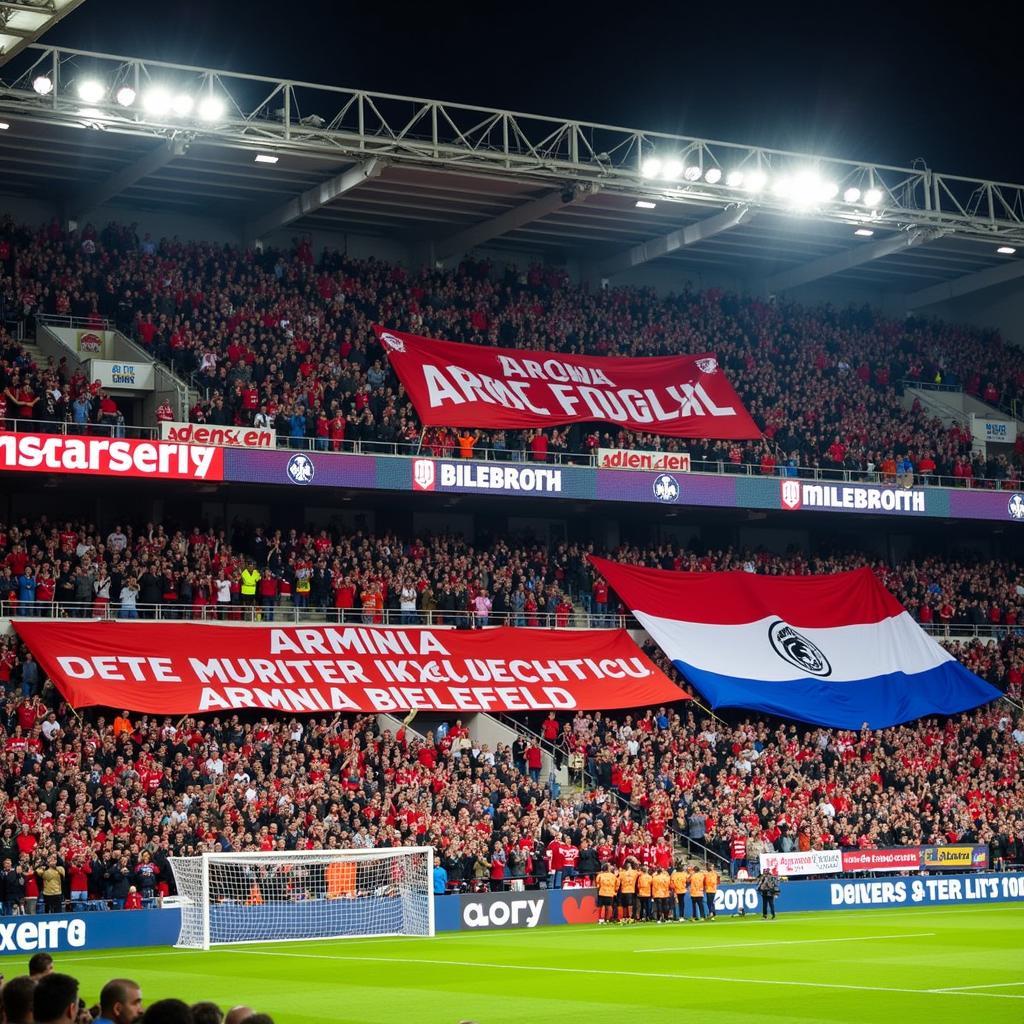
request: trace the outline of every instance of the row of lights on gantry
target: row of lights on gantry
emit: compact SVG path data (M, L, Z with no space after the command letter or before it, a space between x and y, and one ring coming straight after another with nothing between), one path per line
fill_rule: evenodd
M718 166L704 170L698 165L685 165L680 158L651 156L644 161L641 168L642 177L670 182L684 181L694 183L701 180L713 186L723 182L727 187L751 193L760 193L769 190L774 194L799 206L834 201L839 195L839 187L836 183L822 179L815 171L809 170L770 179L763 170L734 170L724 173ZM873 187L863 190L850 186L843 193L842 200L849 204L858 204L874 209L882 205L884 194L880 189Z
M221 97L208 93L198 98L186 92L175 92L161 85L154 85L146 88L141 95L141 109L147 114L156 118L171 116L186 118L194 116L203 121L214 122L224 119L227 106ZM108 100L109 89L99 79L85 78L76 83L75 92L79 100L91 107ZM113 93L113 100L124 109L132 108L140 98L135 89L124 84ZM53 80L44 74L33 79L33 90L40 96L48 96L54 89Z

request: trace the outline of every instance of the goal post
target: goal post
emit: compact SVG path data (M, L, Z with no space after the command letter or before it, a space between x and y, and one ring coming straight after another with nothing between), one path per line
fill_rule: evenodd
M312 851L277 851L250 853L205 853L195 856L170 858L179 897L181 924L177 947L208 950L212 945L394 936L431 936L435 934L432 847L398 847L377 849L327 849Z

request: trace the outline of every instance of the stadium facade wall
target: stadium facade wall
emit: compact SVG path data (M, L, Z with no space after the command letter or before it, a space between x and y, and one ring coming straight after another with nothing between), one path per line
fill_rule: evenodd
M870 877L802 881L783 884L778 906L780 913L920 907L965 907L1009 902L1024 903L1024 872L1000 874L979 873L934 876ZM177 940L181 913L176 909L0 917L0 956L26 956L42 951L67 954L128 947L172 946ZM454 895L435 898L435 919L437 932L497 930L571 924L593 924L597 919L597 902L594 888ZM720 887L716 899L717 913L727 916L760 912L759 896L753 884L731 884Z

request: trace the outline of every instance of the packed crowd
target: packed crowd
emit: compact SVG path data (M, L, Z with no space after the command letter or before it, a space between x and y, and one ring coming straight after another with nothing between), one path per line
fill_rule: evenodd
M103 986L95 1003L91 1005L83 998L78 980L54 969L53 956L39 952L29 959L28 974L13 977L5 982L0 974L0 996L5 1024L92 1024L93 1020L105 1024L273 1024L272 1017L244 1005L234 1006L225 1012L215 1003L207 1001L188 1004L176 998L162 999L145 1005L139 982L124 978L113 978Z
M118 523L107 529L82 520L52 520L44 516L0 525L0 604L7 613L46 615L272 620L286 614L313 615L335 621L483 625L505 623L521 626L610 625L621 621L627 610L586 560L589 553L657 568L704 572L731 570L770 574L824 574L868 566L921 623L938 627L989 628L998 634L1016 636L1024 627L1024 580L1016 563L970 556L943 558L930 554L893 565L861 553L837 551L814 554L684 548L673 544L596 549L594 544L563 542L549 546L525 537L472 542L451 533L410 537L324 527L278 529L236 521L230 528ZM998 685L1020 687L1022 666L1017 662L994 666Z
M419 734L415 725L382 732L376 718L259 717L249 713L179 720L100 711L73 713L47 681L30 696L8 686L0 712L5 751L0 780L6 798L0 818L0 883L5 910L16 913L104 905L138 907L175 891L167 855L217 850L291 850L433 844L451 889L501 888L512 880L558 885L574 874L593 878L603 862L671 867L675 850L726 857L739 837L753 866L760 852L841 846L866 847L956 841L989 843L994 864L1020 863L1024 852L1024 724L1003 701L944 722L928 720L881 731L856 733L776 723L759 717L714 720L692 704L628 714L577 713L560 721L552 712L535 737L524 729L511 744L488 749L457 720ZM555 778L542 776L542 747L553 753L556 768L567 761L584 775L583 791L564 796ZM13 646L17 666L29 656Z
M592 290L571 285L563 271L534 265L524 273L467 260L455 272L410 271L372 259L357 261L327 249L316 260L308 242L298 240L289 252L254 251L138 235L133 227L113 225L67 233L57 224L34 232L0 221L0 291L29 322L37 313L111 319L149 351L194 381L205 397L191 412L199 423L270 425L292 443L330 449L373 442L415 445L421 437L419 419L369 329L374 321L435 337L535 350L638 356L714 351L765 435L759 443L684 442L620 432L602 423L539 432L430 430L424 442L436 455L526 452L539 460L611 446L692 451L697 464L754 465L767 474L799 466L830 472L875 472L896 482L899 465L908 459L915 474L964 484L982 478L1017 486L1019 458L973 456L968 432L931 420L917 404L907 410L901 402L903 380L957 385L993 404L1024 395L1024 364L1018 351L990 332L918 319L888 320L866 309L844 311L743 299L714 289L660 297L648 288ZM0 382L18 372L24 390L24 369L0 368Z

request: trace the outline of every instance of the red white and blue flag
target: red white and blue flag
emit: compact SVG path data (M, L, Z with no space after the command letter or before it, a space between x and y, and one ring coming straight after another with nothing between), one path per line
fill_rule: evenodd
M924 631L868 569L821 576L763 576L742 572L696 573L656 570L595 558L590 559L678 670L709 699L712 707L735 706L837 728L882 728L930 715L946 715L970 709L1001 697L1000 691L966 669Z

